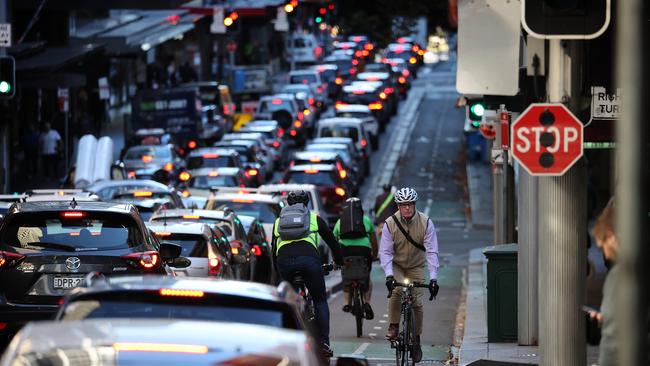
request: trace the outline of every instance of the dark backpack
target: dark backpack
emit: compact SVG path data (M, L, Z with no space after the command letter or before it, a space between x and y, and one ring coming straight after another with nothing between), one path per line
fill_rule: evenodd
M281 211L278 224L278 234L282 240L294 240L306 238L307 236L311 234L310 229L310 211L302 203L283 207Z
M342 207L342 211L340 219L340 237L344 239L351 239L364 237L367 235L364 223L363 213L363 209L360 201L354 201L350 202L345 202Z

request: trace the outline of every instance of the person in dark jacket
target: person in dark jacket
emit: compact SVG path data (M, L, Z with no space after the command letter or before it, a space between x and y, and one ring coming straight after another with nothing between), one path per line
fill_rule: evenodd
M273 230L272 242L279 272L283 280L291 282L296 272L302 273L307 288L313 299L316 320L320 337L322 354L327 357L332 357L333 353L330 347L329 334L329 309L327 301L324 273L318 249L318 243L319 237L323 239L331 249L335 263L341 267L343 260L340 245L324 220L319 216L312 212L310 214L309 233L304 238L289 240L283 240L280 235L280 218L276 219ZM301 190L290 192L287 197L288 206L299 205L307 206L310 200L307 192Z
M375 218L374 223L376 227L376 232L380 235L385 222L390 216L398 211L398 207L394 200L393 186L389 184L386 184L382 186L383 192L376 197L374 208Z

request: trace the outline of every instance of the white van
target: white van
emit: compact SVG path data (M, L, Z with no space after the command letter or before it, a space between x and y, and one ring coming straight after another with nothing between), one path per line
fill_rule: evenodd
M298 34L288 38L286 47L289 60L296 63L309 63L313 64L318 62L321 58L323 51L316 38L313 34Z

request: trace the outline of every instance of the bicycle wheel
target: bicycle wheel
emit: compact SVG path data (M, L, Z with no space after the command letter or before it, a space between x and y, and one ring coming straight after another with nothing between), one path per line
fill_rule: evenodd
M409 353L409 357L412 366L415 366L416 363L413 355L413 351L415 346L416 339L415 328L415 319L414 315L413 310L411 307L409 310L409 330L410 328L409 335L409 348L408 346ZM408 365L408 360L407 363Z
M405 312L404 316L403 327L403 336L402 340L403 344L403 354L401 366L405 366L409 364L409 359L412 359L412 344L411 339L413 331L411 324L412 324L412 311L409 307Z
M353 313L356 319L356 334L359 339L362 335L363 319L363 310L362 305L361 294L360 290L357 286L353 291Z

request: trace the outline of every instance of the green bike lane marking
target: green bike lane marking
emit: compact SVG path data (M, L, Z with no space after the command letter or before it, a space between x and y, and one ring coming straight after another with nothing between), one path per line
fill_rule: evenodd
M389 342L385 340L381 340L377 339L373 341L367 340L355 341L332 341L331 346L335 354L335 355L352 354L364 343L370 343L361 355L371 359L395 359L395 350L391 348ZM422 344L423 356L423 361L427 360L434 361L444 361L448 359L450 348L450 346L433 346Z

